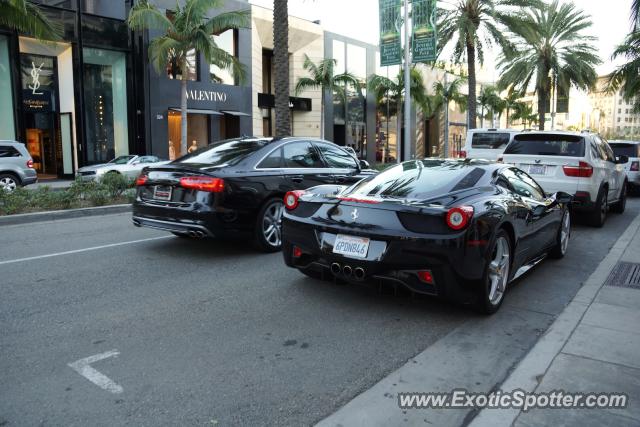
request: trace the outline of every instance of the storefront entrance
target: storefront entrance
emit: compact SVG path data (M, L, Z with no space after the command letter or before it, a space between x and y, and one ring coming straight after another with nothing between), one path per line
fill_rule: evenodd
M34 161L34 166L41 179L57 177L60 171L62 159L61 152L58 146L59 126L57 118L57 96L56 74L57 62L55 57L31 54L21 54L22 88L22 109L27 148Z

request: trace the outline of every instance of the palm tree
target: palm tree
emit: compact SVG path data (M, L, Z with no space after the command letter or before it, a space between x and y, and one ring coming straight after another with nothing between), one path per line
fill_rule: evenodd
M378 75L371 75L368 80L368 89L375 94L376 99L388 98L392 102L396 104L397 126L397 143L398 155L396 160L400 162L400 144L402 129L402 110L404 94L404 73L401 69L397 76L394 80ZM418 105L423 105L427 97L426 90L423 81L422 75L415 67L411 67L410 72L410 95L412 100Z
M506 111L506 124L508 128L510 124L510 111L514 109L518 105L519 101L518 100L523 96L516 91L510 90L505 98L503 99L504 103L504 107Z
M494 43L500 47L504 52L510 52L512 48L511 43L498 26L507 26L511 22L512 14L517 11L512 7L523 7L533 4L537 4L537 0L457 0L450 2L440 2L444 5L438 11L438 21L439 47L443 48L450 43L453 43L453 58L457 63L466 58L468 70L468 95L469 129L476 128L476 55L480 64L484 61L483 51Z
M274 46L273 53L274 75L275 109L275 132L276 136L286 136L291 134L290 114L289 103L289 63L288 40L289 33L288 18L288 4L287 0L274 0L273 19L273 30Z
M244 66L233 56L218 46L212 36L228 30L249 26L249 11L235 11L222 13L208 18L209 11L222 7L224 0L187 0L182 7L178 2L173 11L165 14L147 0L141 0L132 7L128 19L128 25L134 30L156 29L164 32L162 35L152 40L149 45L149 58L158 73L164 73L169 64L177 64L181 74L181 153L187 153L187 106L188 56L194 52L202 54L207 62L225 70L229 70L238 80L243 81L245 77Z
M499 83L500 88L512 87L524 92L534 78L538 101L538 120L540 130L544 130L546 108L552 85L562 88L568 93L571 85L583 90L592 89L597 79L596 65L601 62L593 45L594 37L582 34L582 30L589 28L591 24L590 17L571 3L559 4L558 0L546 5L525 9L520 17L511 19L510 31L517 37L516 48L512 53L503 52L500 58L499 67L503 73Z
M359 83L357 79L353 74L346 72L336 75L334 73L334 68L337 63L336 59L323 59L316 65L305 53L304 58L303 68L309 72L312 77L303 77L299 78L295 88L296 95L308 89L321 89L321 138L324 139L324 116L325 96L327 91L337 94L344 99L346 98L345 93L347 85L351 85L360 92Z
M435 94L433 98L426 98L431 99L434 105L443 107L444 111L444 134L443 157L447 158L449 154L449 148L448 144L449 140L449 106L451 101L455 102L463 112L465 110L467 99L467 97L460 92L460 87L463 83L463 79L457 78L450 82L447 82L445 77L444 81L437 81L433 86L433 90Z
M4 26L33 36L38 39L55 41L60 39L62 31L60 26L50 21L44 14L37 5L33 4L27 0L0 0L0 27Z
M538 114L534 113L531 104L522 102L519 102L514 105L514 113L512 116L512 120L522 120L523 129L530 127L532 123L538 123Z
M613 92L620 90L623 98L628 102L635 98L640 91L640 31L634 31L626 37L624 43L616 47L612 56L612 60L622 57L628 61L616 69L608 78L608 91ZM640 112L640 99L636 98L634 105L634 111Z
M498 94L495 86L489 86L491 85L482 87L480 94L478 97L478 104L481 108L481 112L480 116L481 122L480 128L484 128L484 118L490 118L493 122L494 113L496 109L500 107L501 100ZM487 113L485 116L485 110L486 109Z

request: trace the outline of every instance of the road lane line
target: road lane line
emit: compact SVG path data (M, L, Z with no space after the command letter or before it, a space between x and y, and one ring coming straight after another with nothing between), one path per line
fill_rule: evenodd
M87 379L101 388L112 393L118 394L123 392L123 388L106 376L90 366L89 364L112 357L116 357L120 354L119 350L113 350L84 358L68 364L74 370Z
M0 265L4 265L41 259L66 255L79 253L98 250L103 249L138 243L158 240L173 237L171 236L161 236L150 238L137 240L110 244L98 246L75 250L60 252L49 254L30 257L16 259L12 260L0 261Z

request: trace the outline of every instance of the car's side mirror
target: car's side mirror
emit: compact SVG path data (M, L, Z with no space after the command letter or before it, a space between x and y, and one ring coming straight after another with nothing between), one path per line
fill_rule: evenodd
M565 192L558 192L554 194L554 196L555 202L559 204L568 204L572 202L573 196Z
M539 216L543 215L546 211L548 207L548 206L542 204L534 207L532 212L534 216Z
M359 166L361 170L368 169L372 168L371 167L369 163L365 160L359 160Z
M625 164L629 161L629 157L625 155L619 155L621 156L617 156L616 159L615 163L618 164Z

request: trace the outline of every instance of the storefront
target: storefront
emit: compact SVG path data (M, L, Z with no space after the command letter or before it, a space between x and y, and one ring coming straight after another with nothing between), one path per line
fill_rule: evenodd
M54 2L40 1L43 13L53 22L62 28L63 40L59 42L44 42L12 32L0 30L0 72L10 77L0 82L0 138L24 142L33 159L40 179L72 177L77 168L89 164L105 162L118 155L128 154L138 150L131 143L131 111L132 99L128 96L132 87L130 37L125 21L130 1L86 0L67 0Z

